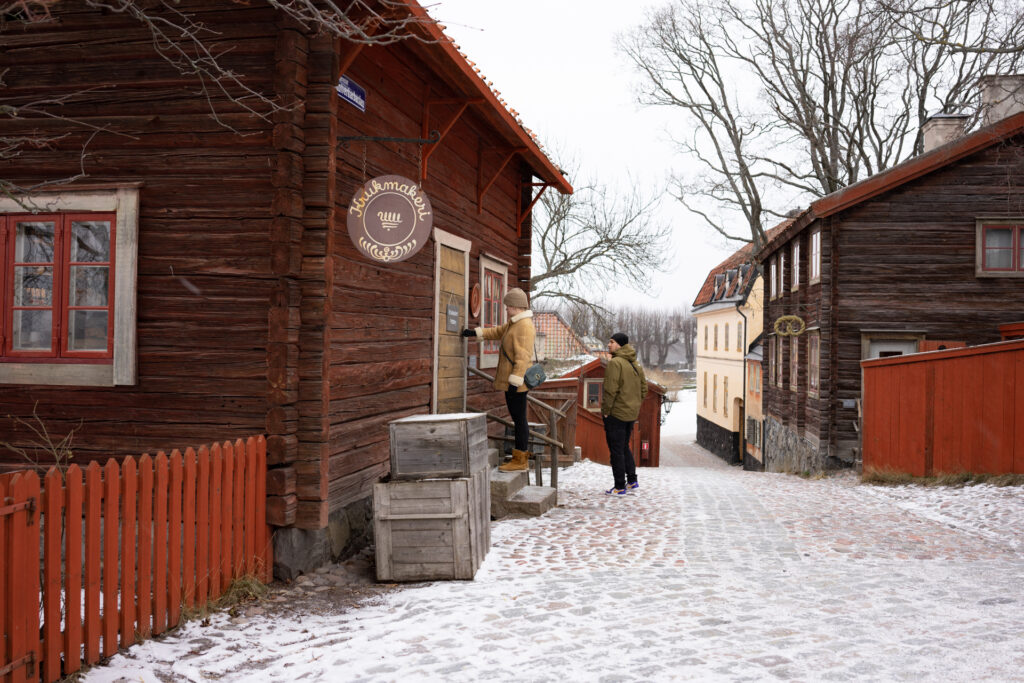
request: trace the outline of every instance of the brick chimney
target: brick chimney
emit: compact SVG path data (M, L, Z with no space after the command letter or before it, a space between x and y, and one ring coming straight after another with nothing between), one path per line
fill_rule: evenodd
M969 116L960 114L936 114L929 117L922 126L923 142L923 152L927 152L961 137L964 133Z
M1011 75L990 75L984 76L980 79L982 88L982 125L987 126L1014 114L1024 110L1024 74L1015 74Z

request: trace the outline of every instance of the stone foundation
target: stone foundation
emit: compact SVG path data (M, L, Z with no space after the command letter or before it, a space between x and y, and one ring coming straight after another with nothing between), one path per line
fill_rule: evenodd
M699 415L697 415L697 443L702 447L731 464L736 464L740 462L738 453L739 445L739 434L723 428Z
M819 448L800 436L772 417L765 417L765 447L763 452L765 471L769 472L796 473L812 473L829 469L827 452L821 452Z
M351 557L373 543L373 509L371 496L330 514L327 528L315 530L288 528L275 529L273 537L274 551L274 577L281 580L291 580L303 573L308 573L321 566Z

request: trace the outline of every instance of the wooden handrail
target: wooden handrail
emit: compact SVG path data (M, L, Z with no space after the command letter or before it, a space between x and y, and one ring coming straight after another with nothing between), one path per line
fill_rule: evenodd
M528 394L527 392L527 400L548 410L563 418L567 418L567 414L559 410ZM478 369L479 368L467 367L469 372L487 380L494 381L494 377Z
M551 468L550 478L551 486L557 490L558 484L558 454L555 450L556 448L564 454L568 454L568 450L565 444L543 434L528 430L529 436L549 444ZM547 422L549 433L553 434L557 433L557 424L558 416L567 421L569 417L565 411L572 405L575 399L565 401L560 410L532 396L527 393L526 397L528 401L547 410L549 414ZM542 485L542 457L535 457L536 470L535 475L537 485ZM467 367L468 372L493 382L495 378L477 368ZM485 412L487 418L505 425L514 427L514 422Z

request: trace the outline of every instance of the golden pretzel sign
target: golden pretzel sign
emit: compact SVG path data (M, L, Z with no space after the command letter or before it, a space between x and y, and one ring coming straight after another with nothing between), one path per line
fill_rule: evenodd
M786 315L778 318L774 324L774 330L777 335L782 336L799 336L806 330L806 323L800 317L793 315Z

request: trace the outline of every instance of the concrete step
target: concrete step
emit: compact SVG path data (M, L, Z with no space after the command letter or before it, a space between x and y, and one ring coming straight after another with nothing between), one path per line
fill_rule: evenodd
M510 512L519 513L534 516L540 516L557 505L557 492L555 488L540 486L526 486L519 490L508 500L506 504Z
M508 506L508 500L512 497L529 483L528 471L502 472L495 467L491 472L490 486L491 496L491 516L497 518L502 517L510 513Z
M488 451L488 458L489 466L493 468L497 467L501 462L501 457L498 448L489 448Z

